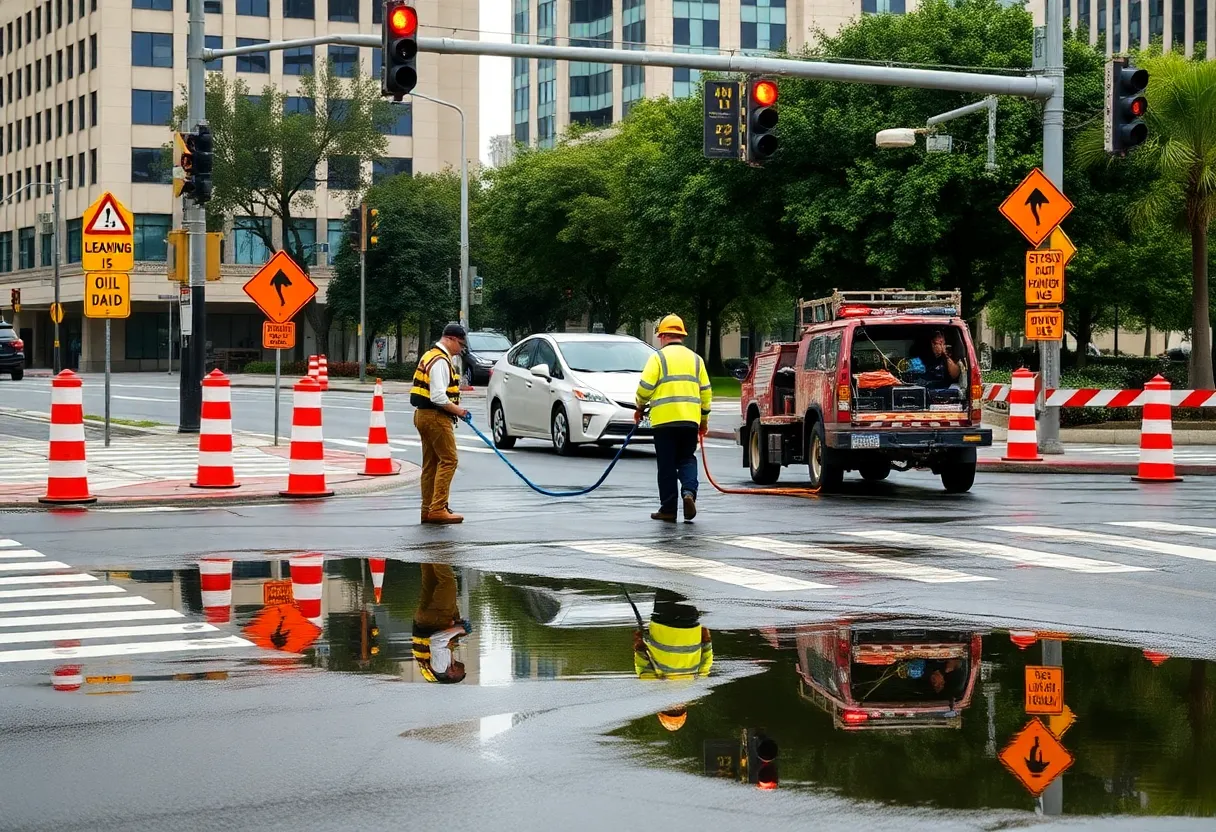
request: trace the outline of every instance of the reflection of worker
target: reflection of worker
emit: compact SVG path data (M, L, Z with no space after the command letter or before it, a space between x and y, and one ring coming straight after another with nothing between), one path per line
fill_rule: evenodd
M465 665L455 659L453 652L460 637L469 634L468 622L460 620L457 602L457 580L452 567L447 565L421 563L422 585L418 607L414 616L412 634L413 657L421 675L429 682L458 683L466 677Z
M454 436L455 419L466 417L468 411L459 405L459 380L452 363L452 356L460 353L466 345L467 332L462 325L453 323L446 325L441 340L419 360L413 379L410 401L415 410L414 422L421 439L423 460L421 480L421 523L454 524L463 522L463 516L451 512L448 504L450 488L458 463L457 448Z
M713 662L713 649L709 630L700 625L700 612L682 596L660 588L656 594L648 631L645 635L639 630L634 632L634 656L635 670L641 679L685 679L708 675Z
M962 679L962 662L957 659L948 659L950 660L930 662L928 666L929 671L927 675L928 683L935 694L946 695L953 699L956 691L960 690Z
M961 374L961 364L951 356L952 348L947 344L943 332L939 330L933 333L931 340L931 354L924 359L925 369L926 386L935 389L945 389L958 382Z

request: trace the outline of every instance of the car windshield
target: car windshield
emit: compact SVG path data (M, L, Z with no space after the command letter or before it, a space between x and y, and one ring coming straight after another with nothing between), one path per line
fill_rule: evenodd
M497 351L504 352L511 348L511 343L506 337L496 333L468 333L467 340L469 350L475 352Z
M641 372L654 349L642 342L631 340L590 340L560 343L559 347L568 366L575 372Z

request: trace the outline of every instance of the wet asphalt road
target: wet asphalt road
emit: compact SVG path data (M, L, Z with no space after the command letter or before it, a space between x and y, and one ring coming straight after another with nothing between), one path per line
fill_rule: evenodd
M226 507L209 510L6 513L0 534L80 571L190 570L199 556L222 553L241 561L267 561L294 551L322 551L329 559L383 557L393 561L446 563L480 572L668 588L688 596L714 631L748 631L889 615L989 632L995 628L1055 631L1193 659L1216 659L1216 520L1206 479L1149 489L1116 477L982 475L970 496L947 496L930 474L895 474L883 484L850 479L843 495L816 499L720 495L705 486L694 525L651 522L654 468L649 450L628 451L604 487L590 497L564 501L534 494L466 432L452 506L469 518L458 528L419 527L417 490L306 505ZM694 694L640 685L628 674L580 676L561 686L484 672L476 686L400 685L377 676L324 673L310 667L275 673L256 663L260 652L245 648L191 655L173 654L106 659L96 672L145 678L121 695L64 695L46 684L53 661L0 662L1 733L0 829L330 828L383 827L422 818L419 794L454 828L534 828L537 805L560 827L620 828L646 794L645 818L675 829L744 822L801 829L807 817L886 828L975 829L1033 822L1033 800L979 803L975 811L894 808L853 802L827 791L767 795L658 767L639 767L604 733ZM560 460L541 442L520 442L510 459L547 487L578 487L595 480L611 457L597 450ZM144 390L125 384L115 401L115 416L175 421L174 383L143 376ZM332 393L326 396L326 436L356 442L366 432L366 396ZM237 429L264 431L269 391L234 390ZM745 486L738 450L713 440L708 459L720 483ZM1209 821L1106 820L1090 828L1211 828ZM217 686L149 678L218 668L231 674ZM390 436L413 433L403 396L388 399ZM757 666L725 662L703 689L758 672ZM14 397L7 385L5 405L40 411L41 386ZM418 462L418 449L405 445L394 453ZM799 472L785 472L782 484L797 485Z

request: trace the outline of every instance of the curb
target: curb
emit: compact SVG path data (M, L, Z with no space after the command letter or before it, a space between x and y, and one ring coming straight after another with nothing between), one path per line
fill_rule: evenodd
M733 431L716 430L711 429L706 434L707 438L720 439L724 439L734 441L735 439L735 435Z
M162 428L150 428L118 424L111 424L111 430L112 434L130 436L161 435L170 431L170 425ZM50 413L34 411L28 411L15 408L0 407L0 415L49 425L50 419ZM104 420L85 419L84 424L86 428L91 427L97 430L104 430ZM177 434L176 428L171 428L172 433Z
M1036 463L1032 462L1009 462L999 459L982 459L978 460L978 470L989 473L1035 474L1074 474L1133 476L1138 473L1138 461L1126 462L1069 461ZM1176 472L1180 476L1216 476L1216 465L1200 464L1174 463Z

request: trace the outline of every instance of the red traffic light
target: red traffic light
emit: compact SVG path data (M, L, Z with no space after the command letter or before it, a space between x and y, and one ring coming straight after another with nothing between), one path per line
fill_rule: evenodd
M412 7L401 5L391 10L388 21L390 30L395 37L405 37L414 35L418 27L418 19L416 10Z
M1129 110L1131 115L1136 118L1141 118L1147 113L1147 99L1143 97L1138 97L1131 100L1129 104Z
M768 80L760 80L753 85L752 92L753 100L758 104L762 106L772 106L778 101L778 88L775 82Z

